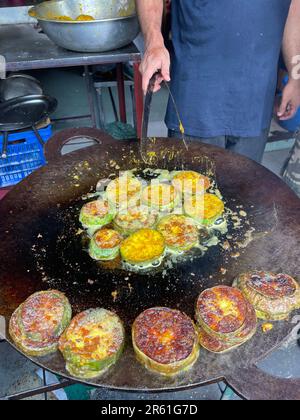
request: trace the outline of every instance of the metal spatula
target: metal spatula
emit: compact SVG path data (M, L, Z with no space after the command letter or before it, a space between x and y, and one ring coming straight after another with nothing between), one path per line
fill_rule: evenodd
M160 77L160 72L156 72L150 80L145 98L144 105L144 109L142 125L142 134L140 148L141 155L142 159L145 164L152 165L156 163L156 157L155 153L151 152L150 144L153 143L154 139L148 139L148 129L153 92L156 80L159 75ZM175 110L178 120L179 126L179 130L181 133L183 142L185 146L186 150L189 150L185 138L185 132L178 110L175 100L172 94L168 83L164 81L165 86L166 86L174 106ZM179 161L177 166L182 166Z
M141 156L145 164L153 164L149 150L148 128L149 122L150 114L153 92L157 76L157 73L155 73L150 80L144 102L144 107L142 123L142 133L140 147Z

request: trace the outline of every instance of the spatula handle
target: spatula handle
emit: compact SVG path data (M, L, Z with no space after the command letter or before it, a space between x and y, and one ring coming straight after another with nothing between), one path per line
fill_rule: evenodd
M152 100L153 96L153 92L156 80L160 73L156 72L152 77L150 80L145 98L144 105L144 109L142 127L142 139L146 139L148 136L148 129L150 114Z

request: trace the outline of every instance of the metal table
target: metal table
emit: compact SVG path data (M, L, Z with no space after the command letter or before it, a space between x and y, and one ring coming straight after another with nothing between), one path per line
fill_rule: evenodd
M141 55L137 48L132 44L119 50L103 53L79 53L66 50L57 46L44 34L40 32L35 25L27 24L21 24L17 25L0 25L0 55L4 56L6 60L6 71L17 71L78 66L85 66L85 77L89 95L89 101L91 110L93 125L97 126L97 117L94 105L95 101L95 93L88 66L106 64L117 64L117 80L120 109L120 117L122 122L126 122L126 114L125 95L124 78L122 68L123 64L130 61L134 62L134 73L136 113L138 137L140 137L141 124L143 108L143 97L141 85L141 77L139 71L139 64L141 59Z

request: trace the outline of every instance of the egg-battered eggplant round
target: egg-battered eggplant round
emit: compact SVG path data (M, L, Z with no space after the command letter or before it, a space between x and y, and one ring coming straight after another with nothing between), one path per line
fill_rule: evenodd
M142 182L133 176L129 174L127 174L116 179L110 182L106 190L106 195L109 202L114 208L126 208L137 205L141 195L142 187Z
M160 211L169 211L173 209L177 206L180 200L180 197L173 185L165 184L164 183L156 184L155 183L148 186L143 190L142 195L142 200L143 204Z
M208 289L201 293L198 299L196 307L196 317L200 325L216 336L223 337L228 334L236 334L236 332L241 330L245 322L247 311L247 301L239 290L225 286L217 286L211 289Z
M158 212L151 209L147 206L140 205L132 207L126 210L122 210L119 212L114 220L114 226L118 231L124 235L130 235L139 230L145 228L151 229L155 226L158 218Z
M69 326L59 340L59 349L63 355L66 361L66 369L72 376L83 379L90 379L95 378L101 375L113 365L117 362L122 353L124 345L124 336L125 336L123 324L117 315L107 310L102 309L91 309L81 313L74 318Z
M158 261L164 256L165 248L165 241L161 233L155 230L149 229L141 229L130 236L122 242L120 249L122 259L127 263L138 266L142 267L154 263Z
M211 185L210 179L208 177L194 171L178 171L174 176L172 180L172 184L180 194L185 195L189 195L204 194L205 191L208 190Z
M215 335L210 333L209 331L201 326L199 326L199 341L201 346L207 350L214 353L225 353L239 347L249 341L253 337L256 332L257 328L257 319L255 311L252 305L248 302L247 307L246 320L241 330L234 335L236 336L229 336L223 335L223 337L219 338Z
M100 261L107 261L112 260L118 257L120 250L120 245L123 238L116 230L103 228L95 233L93 237L90 242L89 251L90 256L95 260Z
M72 314L72 310L68 300L63 293L55 290L49 290L36 293L28 298L14 313L10 320L9 331L12 339L21 350L28 355L33 356L43 356L51 353L57 351L59 337L63 332L70 322Z
M234 286L241 290L241 291L247 299L255 308L258 318L271 321L278 321L288 319L291 313L295 310L300 309L300 285L291 276L284 274L276 274L271 272L255 271L256 272L244 273L237 277L234 282Z
M199 354L199 348L197 331L193 322L189 317L180 311L167 308L158 307L149 309L140 314L135 321L132 328L132 337L134 349L138 360L147 368L152 371L169 376L177 374L190 368L198 358Z
M104 226L109 224L113 219L115 215L115 211L110 207L107 201L100 199L93 201L88 203L84 205L80 213L80 221L85 229L88 229L92 235L96 230L97 230Z
M195 223L192 219L182 215L169 215L160 220L158 224L157 229L163 236L165 240L167 247L172 250L180 252L189 250L199 244L199 232L198 228Z
M199 341L201 346L207 350L214 353L224 353L242 345L250 340L254 335L257 329L257 316L254 308L237 289L232 288L225 286L217 286L202 293L197 301L196 310L196 316L199 328Z
M184 205L184 210L186 215L194 219L199 223L210 226L223 215L225 208L223 201L220 198L213 194L204 194L203 196L199 195L186 198Z

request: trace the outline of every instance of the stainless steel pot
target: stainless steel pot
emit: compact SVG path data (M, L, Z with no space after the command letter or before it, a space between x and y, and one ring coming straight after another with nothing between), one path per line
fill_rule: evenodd
M29 10L30 15L35 17L38 21L43 30L54 43L62 47L73 51L84 52L104 52L120 48L129 44L135 39L139 32L139 24L135 9L135 4L134 0L86 0L82 3L77 0L65 0L61 1L49 1L36 6ZM90 16L95 20L87 21L76 21L77 17L82 15Z

